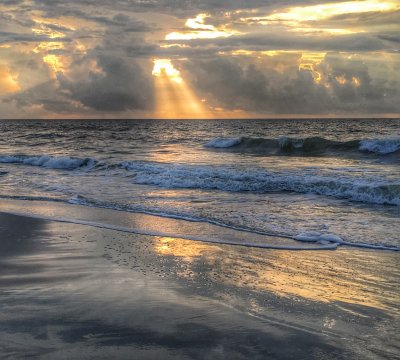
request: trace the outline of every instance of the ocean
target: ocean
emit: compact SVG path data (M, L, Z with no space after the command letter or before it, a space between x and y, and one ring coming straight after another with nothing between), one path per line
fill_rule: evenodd
M241 120L0 120L0 198L31 201L58 202L89 207L114 209L123 212L144 213L201 223L208 223L246 232L246 246L300 250L305 249L335 249L339 247L361 247L382 250L400 250L400 119L296 119ZM206 233L200 240L219 242L218 238L208 238ZM258 241L251 241L253 233ZM132 232L138 231L132 223Z

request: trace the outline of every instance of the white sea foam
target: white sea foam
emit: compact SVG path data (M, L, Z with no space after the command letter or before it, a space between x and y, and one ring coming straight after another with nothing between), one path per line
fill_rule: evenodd
M241 137L227 138L219 137L213 139L204 145L205 147L216 148L228 148L239 144L243 141Z
M395 246L359 243L347 241L335 234L329 233L321 233L314 231L307 231L299 234L293 237L294 240L306 242L311 243L309 242L323 245L336 244L336 247L340 245L353 247L373 249L377 250L381 250L400 251L400 248Z
M360 143L360 145L359 149L362 151L366 151L381 154L387 154L395 152L400 150L400 138L387 138L383 139L363 140Z
M197 188L210 190L214 189L226 191L244 191L265 192L288 191L338 197L367 203L400 205L400 182L377 179L370 179L343 177L332 175L322 175L317 172L308 173L296 171L273 172L260 169L256 170L240 169L229 167L197 166L186 165L134 162L125 162L120 165L134 174L134 182L138 184L154 185L166 188Z
M55 169L70 169L68 170L79 168L85 166L89 168L94 166L97 162L95 160L88 158L83 159L68 157L69 156L55 157L46 155L40 156L10 155L12 156L0 156L0 163L7 163L28 165L48 168Z
M327 242L337 243L339 244L343 243L343 239L340 237L334 234L329 233L325 234L320 233L315 231L309 231L298 234L292 238L299 241L310 242L324 243Z
M286 136L281 136L279 137L278 138L278 145L281 150L284 150L291 146L296 149L299 149L303 147L304 140L300 139L293 139Z

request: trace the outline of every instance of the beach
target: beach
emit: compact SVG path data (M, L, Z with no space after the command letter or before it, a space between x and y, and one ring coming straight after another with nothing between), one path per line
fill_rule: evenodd
M266 360L400 360L400 0L287 1L231 0L2 0L0 10L0 359Z
M400 137L400 122L395 119L324 119L318 120L280 119L276 120L104 120L0 121L0 265L0 358L11 359L303 359L399 359L400 308L399 268L400 232Z
M249 359L350 359L390 359L399 356L398 338L399 326L399 260L397 252L342 248L336 250L300 251L248 248L234 245L212 244L180 238L146 235L129 232L129 228L138 230L138 223L144 220L152 231L158 227L172 231L178 221L180 229L191 229L193 237L201 231L201 225L182 220L167 219L139 214L126 214L122 225L121 212L48 202L34 202L29 206L24 201L8 200L0 203L1 248L0 270L0 351L3 358L126 358ZM85 219L85 224L76 223L77 219ZM205 231L212 232L210 225L205 225ZM226 230L218 228L219 236Z

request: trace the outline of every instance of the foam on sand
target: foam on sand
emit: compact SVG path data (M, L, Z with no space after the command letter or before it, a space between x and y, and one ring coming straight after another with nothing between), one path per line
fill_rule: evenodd
M400 247L349 242L332 233L321 233L313 231L304 232L294 236L287 234L253 232L249 229L244 229L208 223L203 221L175 219L168 220L168 216L152 215L144 215L134 212L126 213L129 217L128 222L120 222L121 211L112 210L106 215L109 220L105 221L103 215L92 217L86 211L87 207L78 205L60 205L59 211L54 208L51 213L41 212L37 206L27 211L26 206L16 208L6 212L15 215L25 216L63 223L68 223L118 231L126 233L160 237L176 238L215 244L247 247L265 249L288 250L334 250L339 246L347 246L380 250L399 251ZM198 223L193 233L193 225L188 226L191 222ZM168 228L173 229L179 229L184 232L167 231ZM43 208L47 212L48 206ZM156 224L165 224L160 227ZM213 235L205 236L204 233Z

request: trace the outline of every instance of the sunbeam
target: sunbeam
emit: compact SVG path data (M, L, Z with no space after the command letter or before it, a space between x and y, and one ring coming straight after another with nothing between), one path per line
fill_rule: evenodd
M183 79L179 70L175 68L170 59L155 59L152 73L155 79L156 101L156 107L155 114L157 118L205 118L209 117L209 114L193 92Z

